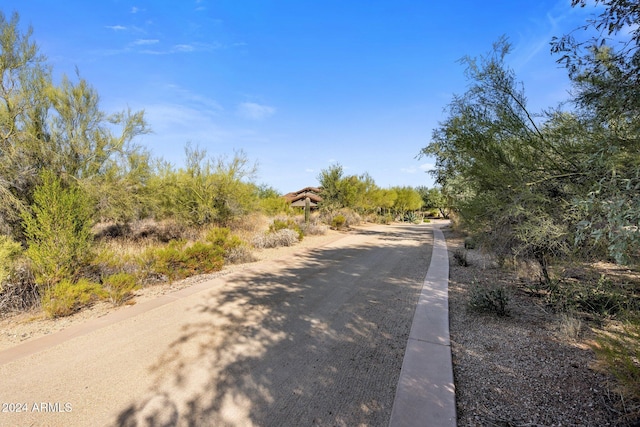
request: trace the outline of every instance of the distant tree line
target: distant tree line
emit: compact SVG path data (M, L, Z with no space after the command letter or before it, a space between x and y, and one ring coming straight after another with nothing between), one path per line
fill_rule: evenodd
M415 188L408 186L398 186L384 189L377 186L371 176L367 173L360 175L345 175L343 168L340 164L335 164L320 172L318 179L322 189L322 199L321 208L331 210L346 208L351 209L361 215L372 215L398 217L404 217L407 213L418 211L425 205L425 201L429 200L427 195L428 189L423 188L424 198L420 188Z

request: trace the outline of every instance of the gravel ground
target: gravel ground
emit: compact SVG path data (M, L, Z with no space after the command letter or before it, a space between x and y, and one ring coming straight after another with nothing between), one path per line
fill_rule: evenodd
M546 311L542 305L516 288L517 278L494 265L477 250L467 250L468 267L460 266L452 254L457 250L464 250L464 239L454 232L445 230L450 258L450 282L449 286L450 328L459 426L499 426L503 427L530 426L609 426L627 425L619 421L619 415L614 408L617 397L606 385L611 383L611 378L595 369L595 356L588 344L593 335L583 324L580 331L571 331L572 326L566 318ZM476 286L505 286L510 292L510 316L502 317L470 309L468 304L471 290Z

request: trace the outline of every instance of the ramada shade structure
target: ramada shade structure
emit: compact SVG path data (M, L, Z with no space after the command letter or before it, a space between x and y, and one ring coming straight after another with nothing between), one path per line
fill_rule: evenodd
M315 210L318 206L318 203L323 200L320 195L322 191L320 188L314 187L306 187L298 191L289 193L283 196L292 206L297 207L305 207L305 199L308 197L310 200L310 207Z

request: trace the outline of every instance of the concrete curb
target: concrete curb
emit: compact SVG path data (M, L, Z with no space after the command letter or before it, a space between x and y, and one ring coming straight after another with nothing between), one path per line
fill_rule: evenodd
M390 420L389 427L412 426L443 426L456 427L455 390L453 376L449 330L448 293L449 261L446 243L443 232L433 224L433 250L430 264L416 309L405 353Z

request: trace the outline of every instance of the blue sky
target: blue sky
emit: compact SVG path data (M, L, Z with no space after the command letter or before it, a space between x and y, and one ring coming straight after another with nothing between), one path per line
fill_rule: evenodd
M462 94L467 86L460 57L483 55L500 36L506 35L515 48L508 61L524 84L534 112L555 105L567 97L568 79L549 51L549 41L583 24L593 9L571 9L569 0L446 0L183 0L177 1L144 0L3 0L0 8L7 18L17 10L22 27L33 26L35 40L58 76L75 74L75 67L99 92L104 111L143 110L154 133L137 140L156 155L179 166L183 163L185 143L205 149L212 157L231 156L239 149L259 165L256 182L267 184L284 193L317 183L318 173L337 161L348 175L368 172L380 187L434 185L426 171L433 160L415 157L429 142L432 130L447 116L442 112L455 93Z

